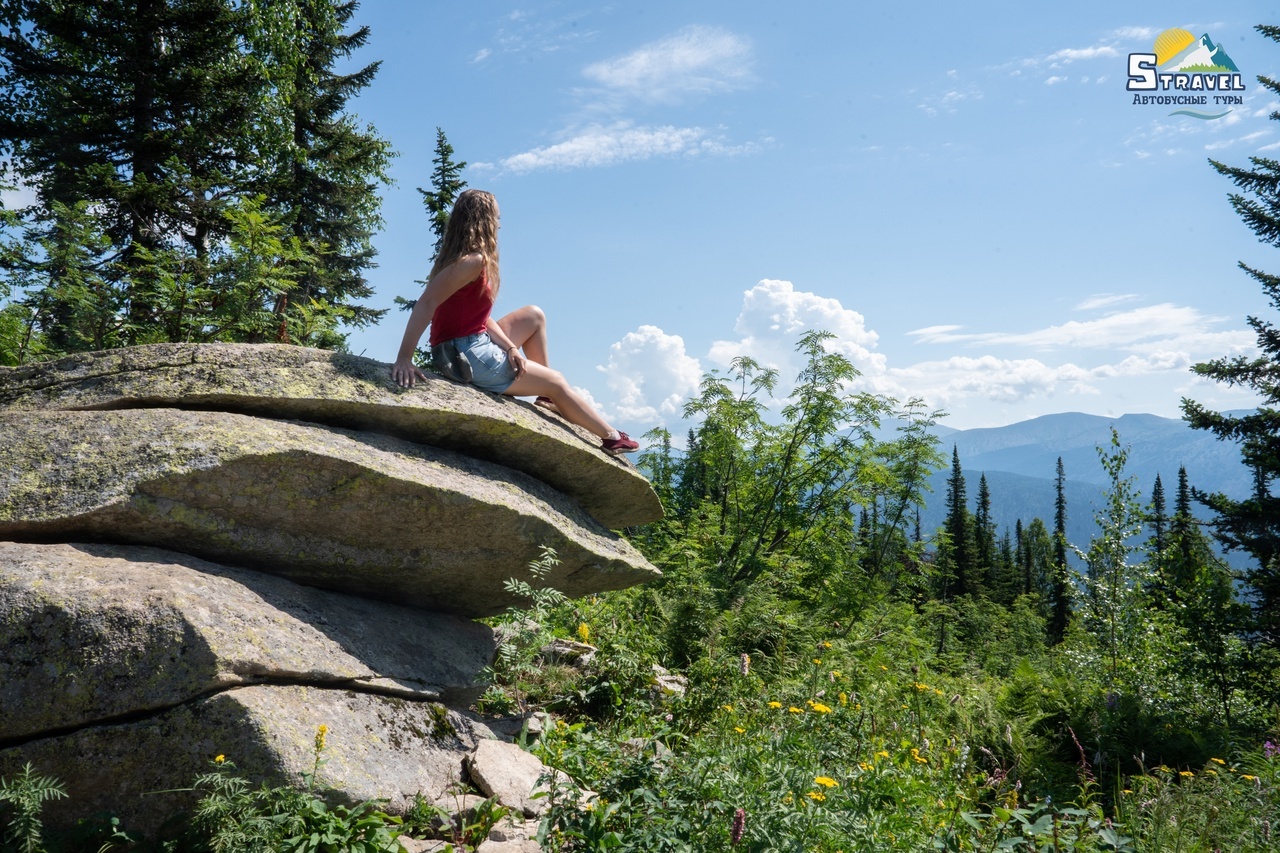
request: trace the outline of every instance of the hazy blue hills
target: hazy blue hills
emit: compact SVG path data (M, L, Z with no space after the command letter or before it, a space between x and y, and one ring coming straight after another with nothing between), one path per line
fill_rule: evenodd
M1045 416L1003 427L965 430L937 429L947 464L930 479L933 489L921 518L925 534L938 528L945 514L946 481L950 474L951 447L956 447L965 477L969 507L972 511L980 478L985 472L992 500L992 514L1000 532L1011 531L1020 517L1025 525L1038 516L1052 529L1054 509L1054 481L1057 457L1063 458L1068 509L1068 540L1084 548L1096 529L1092 518L1107 480L1098 459L1097 446L1109 446L1111 426L1118 431L1121 444L1129 448L1127 473L1137 477L1137 487L1143 501L1149 500L1156 473L1160 473L1170 512L1176 491L1178 468L1185 465L1191 485L1240 497L1248 493L1250 481L1236 445L1218 441L1209 433L1190 429L1184 421L1145 414L1128 414L1115 418L1077 413L1064 413Z

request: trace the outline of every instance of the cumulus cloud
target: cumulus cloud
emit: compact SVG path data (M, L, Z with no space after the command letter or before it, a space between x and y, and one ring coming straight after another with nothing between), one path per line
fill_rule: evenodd
M827 344L828 349L843 354L866 374L882 374L885 368L885 355L872 351L878 340L877 334L867 328L862 314L845 307L836 299L796 290L790 281L764 279L744 294L743 303L734 327L737 340L717 340L712 344L708 357L714 363L726 367L737 355L749 356L763 364L778 369L784 382L789 381L799 369L800 359L794 351L795 343L804 332L811 330L826 330L836 337Z
M668 334L656 326L643 325L611 346L607 365L597 368L605 374L606 382L616 402L610 410L619 419L628 422L654 423L681 416L684 402L697 392L703 371L700 362L686 353L684 341L680 336Z
M688 95L705 95L741 87L751 80L751 44L744 38L717 27L689 26L622 56L589 65L583 70L584 76L609 90L650 101L676 100Z

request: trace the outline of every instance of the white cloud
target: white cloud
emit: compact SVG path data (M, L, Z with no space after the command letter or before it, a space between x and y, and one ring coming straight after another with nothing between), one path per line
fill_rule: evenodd
M1085 299L1075 306L1076 310L1091 310L1133 300L1139 298L1137 294L1119 294L1104 293L1100 294L1095 294Z
M483 61L489 57L493 52L488 48L481 48L472 59L470 63L478 63Z
M669 335L653 325L644 325L611 346L607 365L598 367L606 376L606 382L616 401L610 412L624 422L654 423L681 416L684 402L697 392L703 372L700 362L686 353L683 339L677 335Z
M680 128L669 125L658 127L637 127L628 122L620 121L607 126L597 125L583 129L564 141L511 156L501 160L501 166L510 172L523 173L544 169L560 169L607 166L623 162L648 159L655 156L696 155L729 156L753 152L759 146L755 144L732 145L710 136L705 129L697 127Z
M1089 383L1090 371L1070 363L1054 367L1035 359L1004 359L986 355L978 357L955 356L941 361L926 361L904 368L893 368L888 371L889 378L915 395L926 398L930 406L946 406L960 400L976 398L1005 403L1049 396L1064 385L1073 393L1096 393L1096 389Z
M960 104L969 101L983 100L985 93L974 84L970 83L960 88L949 89L940 95L927 96L916 106L931 117L943 112L950 114L956 113ZM948 72L948 76L954 77L954 72Z
M1060 50L1046 57L1046 61L1053 63L1068 63L1079 60L1116 57L1120 55L1116 49L1109 45L1098 45L1090 47L1078 49L1069 48Z
M1054 85L1058 83L1066 81L1068 77L1062 76L1051 76L1045 80L1045 85Z
M738 88L750 82L751 47L748 40L720 28L703 26L688 26L661 40L647 44L628 54L587 66L583 75L607 89L650 101L673 100L689 94L709 94Z
M860 370L869 375L879 375L885 371L885 355L873 351L878 339L876 332L867 329L862 315L845 307L836 299L796 290L791 282L765 279L744 293L742 306L734 327L738 340L717 340L712 345L707 358L715 363L726 367L736 356L745 355L780 371L780 387L792 380L800 368L800 358L794 351L795 344L806 331L821 330L830 332L836 337L827 343L827 350L842 353Z
M1207 327L1222 323L1225 318L1206 315L1195 308L1164 303L1111 314L1098 319L1083 321L1070 320L1062 324L1028 332L995 332L960 334L931 327L908 332L922 343L965 343L979 345L1002 345L1025 346L1040 349L1053 349L1062 347L1131 349L1138 344L1156 339L1164 340L1192 339L1202 335Z
M1237 143L1249 143L1270 135L1270 131L1265 129L1250 133L1238 138L1220 140L1204 145L1205 150L1217 150L1228 147ZM1261 150L1268 150L1264 146Z
M1112 35L1116 38L1130 40L1148 41L1153 40L1160 30L1149 27L1123 27L1112 31Z

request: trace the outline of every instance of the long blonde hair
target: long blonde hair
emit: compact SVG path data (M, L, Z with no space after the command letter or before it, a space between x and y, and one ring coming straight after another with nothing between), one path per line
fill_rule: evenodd
M496 300L500 284L497 237L498 223L498 209L495 197L489 192L476 189L467 189L459 195L449 218L441 248L432 267L429 279L434 277L437 272L453 263L463 256L477 251L483 256L490 289Z

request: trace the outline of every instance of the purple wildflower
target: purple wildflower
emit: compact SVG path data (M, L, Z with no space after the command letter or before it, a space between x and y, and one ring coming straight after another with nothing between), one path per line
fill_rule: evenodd
M746 813L744 808L737 808L734 815L731 833L731 846L736 846L741 840L745 831Z
M1279 755L1280 755L1280 749L1270 740L1264 742L1263 747L1265 758L1272 759Z

